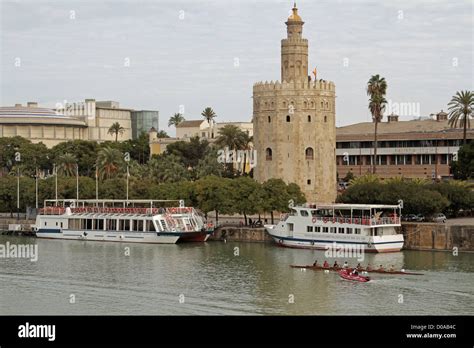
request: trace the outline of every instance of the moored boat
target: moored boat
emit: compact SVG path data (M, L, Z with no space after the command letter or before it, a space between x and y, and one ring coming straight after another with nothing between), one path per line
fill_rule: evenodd
M286 247L317 249L325 250L336 247L361 250L365 252L396 252L402 249L404 242L403 234L398 233L396 229L401 227L401 205L374 205L352 204L308 204L300 206L289 205L290 213L282 215L278 224L264 226L267 232L278 245Z
M183 241L206 241L213 231L213 225L207 223L202 213L191 207L185 207L183 201L179 201L179 207L158 207L164 204L169 204L175 201L141 200L46 200L44 205L36 219L35 230L37 238L64 239L90 241L106 241L140 243L153 243L172 244Z

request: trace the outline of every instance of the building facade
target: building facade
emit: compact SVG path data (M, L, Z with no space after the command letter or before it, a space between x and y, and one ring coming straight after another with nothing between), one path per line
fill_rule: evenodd
M83 102L60 104L55 109L41 107L35 102L28 102L26 106L19 104L9 107L0 107L0 137L6 137L21 136L30 140L35 143L43 142L47 147L51 147L59 143L70 140L91 140L101 142L115 140L115 135L108 133L110 127L117 122L124 128L123 133L118 135L119 141L132 139L132 109L121 108L117 101L95 101L95 99L87 99ZM137 111L137 120L141 118L142 123L137 121L137 133L141 128L147 132L153 125L148 127L149 123L155 121L155 115L157 125L158 111Z
M442 111L433 119L429 118L420 120L400 121L396 115L388 115L388 121L379 123L378 130L377 162L376 171L377 175L382 178L402 177L413 178L438 179L450 177L450 163L456 159L457 153L463 140L463 129L452 129L448 123L447 114ZM344 178L350 171L355 177L371 173L373 169L374 139L374 125L371 121L337 128L337 147L336 151L338 178ZM467 137L471 142L474 137L474 130L468 128Z
M287 182L297 183L305 194L308 201L319 202L333 202L336 197L336 163L335 152L336 138L335 115L335 86L333 82L318 80L312 81L308 74L308 41L302 37L303 22L295 6L286 23L287 29L287 38L281 41L281 82L257 82L253 88L253 119L254 145L257 152L257 165L254 169L254 177L261 182L274 178L280 178Z
M159 129L159 111L143 110L138 111L132 111L131 114L132 139L137 139L143 132L146 133L152 128Z

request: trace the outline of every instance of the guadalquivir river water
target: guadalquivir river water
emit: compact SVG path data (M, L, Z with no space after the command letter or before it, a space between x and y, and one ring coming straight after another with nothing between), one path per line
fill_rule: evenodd
M0 259L0 314L7 315L248 315L346 315L350 314L371 315L425 315L448 314L453 315L474 314L474 253L464 253L454 256L450 252L406 251L397 253L365 255L363 263L382 264L424 273L424 276L393 276L373 274L370 283L359 283L341 280L335 272L307 271L290 268L289 264L308 264L317 259L322 263L325 251L317 251L281 248L271 244L222 242L213 242L170 245L132 244L73 241L45 240L27 237L0 236L0 243L38 243L39 261L8 258ZM130 247L130 256L125 256L125 246ZM76 303L70 303L72 294Z

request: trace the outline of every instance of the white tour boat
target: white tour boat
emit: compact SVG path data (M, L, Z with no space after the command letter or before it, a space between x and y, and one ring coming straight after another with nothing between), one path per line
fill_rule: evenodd
M403 235L397 232L396 228L401 227L401 215L402 201L399 205L332 204L306 204L302 206L294 206L290 203L290 214L283 214L278 224L264 226L266 230L278 245L287 247L320 249L327 249L335 246L354 246L363 247L365 252L392 252L401 250L404 243Z
M170 244L183 241L192 241L201 242L206 241L213 231L213 224L207 224L203 214L191 207L184 207L184 201L179 201L179 207L157 207L161 204L169 204L176 201L141 200L71 200L46 200L44 206L37 215L34 229L37 237L42 238L79 240L88 241L106 241L144 243L161 243Z

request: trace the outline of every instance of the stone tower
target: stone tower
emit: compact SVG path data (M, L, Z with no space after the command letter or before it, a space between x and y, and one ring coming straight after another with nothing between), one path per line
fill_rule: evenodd
M335 146L336 142L335 121L335 86L333 82L322 80L312 80L308 74L308 41L302 37L303 22L295 5L286 23L287 29L287 37L281 41L281 82L257 82L253 88L253 111L254 145L257 152L257 164L253 171L255 179L262 182L272 178L280 178L289 183L297 183L305 194L308 202L334 202L336 195L336 169Z

